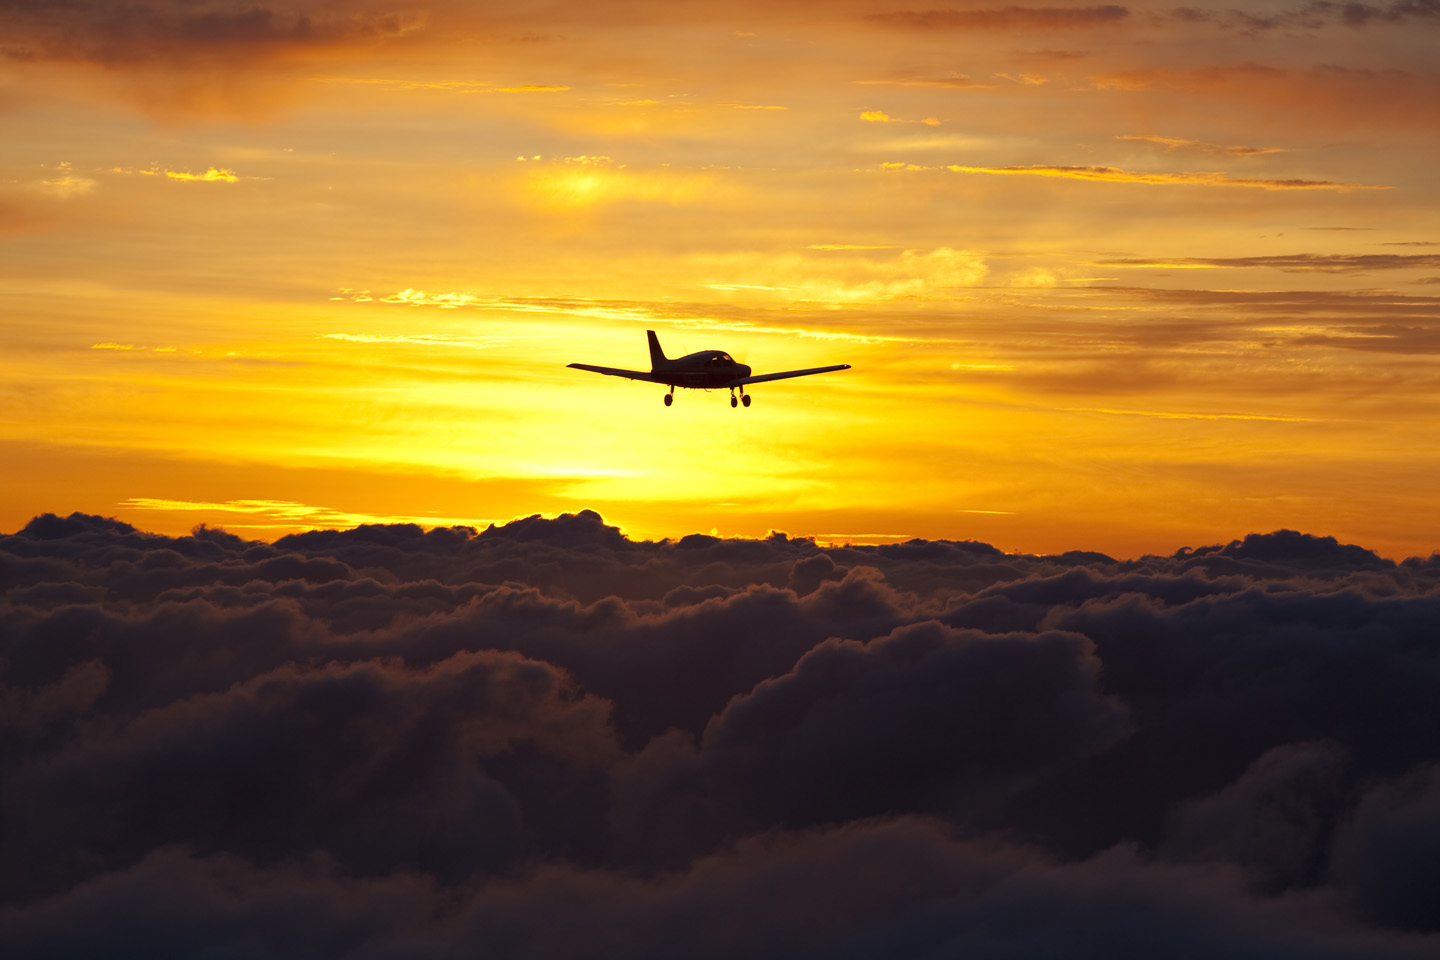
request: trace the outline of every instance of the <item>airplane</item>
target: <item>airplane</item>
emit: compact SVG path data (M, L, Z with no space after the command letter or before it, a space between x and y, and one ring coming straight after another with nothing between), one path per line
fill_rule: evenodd
M568 367L608 375L669 385L671 390L664 397L664 405L672 406L675 387L711 390L729 388L731 408L737 407L736 389L740 400L748 409L752 399L744 390L745 385L828 372L850 369L849 363L753 376L748 365L738 363L725 352L716 350L699 351L676 359L666 358L654 330L647 330L652 369L646 372L576 363L569 363Z

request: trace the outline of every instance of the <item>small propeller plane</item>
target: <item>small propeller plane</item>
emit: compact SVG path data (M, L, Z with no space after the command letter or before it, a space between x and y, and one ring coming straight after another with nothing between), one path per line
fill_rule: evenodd
M744 390L745 385L849 369L850 365L842 364L752 376L748 365L738 363L726 352L715 350L700 351L675 359L666 358L654 330L647 330L652 368L646 372L576 363L570 363L568 367L614 376L669 385L671 390L663 397L666 407L672 405L675 387L699 389L729 389L732 409L742 402L746 408L751 405L751 398Z

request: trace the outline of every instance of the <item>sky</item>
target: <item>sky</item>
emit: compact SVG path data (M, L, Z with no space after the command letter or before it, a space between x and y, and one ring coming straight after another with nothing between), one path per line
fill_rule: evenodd
M837 2L395 3L5 0L0 8L0 446L7 465L0 529L17 530L38 513L82 511L177 535L202 522L253 539L368 522L483 525L592 508L636 539L787 532L832 543L969 538L1032 554L1084 548L1128 558L1288 527L1363 545L1385 557L1430 556L1440 539L1433 502L1440 289L1440 73L1435 69L1440 6L1432 1L1220 5ZM672 353L722 348L759 372L848 362L850 371L755 386L753 407L732 411L724 393L683 393L666 409L661 388L566 369L569 362L643 368L646 328Z

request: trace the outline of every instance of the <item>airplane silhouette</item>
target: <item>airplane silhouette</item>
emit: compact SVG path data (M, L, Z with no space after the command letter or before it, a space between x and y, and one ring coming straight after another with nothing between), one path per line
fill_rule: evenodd
M744 392L744 385L848 369L850 365L842 364L753 376L748 365L738 363L725 352L716 350L699 351L676 359L666 358L654 330L647 330L652 366L651 372L646 372L576 363L570 363L568 367L608 375L669 385L671 390L663 397L666 407L672 405L675 387L711 390L729 388L731 408L737 406L736 389L745 407L751 406L751 397Z

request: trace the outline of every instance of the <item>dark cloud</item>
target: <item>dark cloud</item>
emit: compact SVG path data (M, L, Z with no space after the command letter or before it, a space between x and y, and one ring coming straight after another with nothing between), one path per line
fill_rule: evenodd
M1149 102L1167 111L1175 123L1184 101L1173 96L1174 90L1187 92L1200 114L1222 108L1234 119L1245 115L1257 121L1276 139L1282 130L1312 129L1321 115L1332 129L1358 130L1379 128L1432 130L1436 122L1436 90L1440 75L1429 69L1373 68L1323 64L1308 68L1288 68L1269 63L1243 62L1199 67L1176 66L1135 68L1091 75L1090 80L1097 89L1114 91L1130 99Z
M1389 957L1434 955L1434 876L1440 876L1440 555L1396 564L1352 544L1285 531L1124 562L1097 554L1007 555L985 544L936 541L820 549L810 539L631 541L592 511L484 529L373 525L253 543L208 527L172 539L93 515L43 516L0 541L0 939L27 958L105 953L117 942L136 954L258 956L1089 956Z
M1214 25L1222 29L1244 33L1255 33L1279 29L1305 29L1314 30L1335 25L1357 27L1385 23L1391 24L1440 19L1440 3L1435 0L1406 0L1378 5L1355 2L1333 2L1329 0L1312 0L1291 9L1260 14L1232 7L1221 9L1190 7L1177 7L1169 12L1168 19L1187 24L1201 23Z
M1335 858L1336 880L1352 891L1365 917L1379 924L1413 930L1440 931L1440 916L1435 906L1440 900L1440 765L1432 764L1414 770L1400 778L1374 786L1360 799L1351 821L1341 833Z
M1166 838L1162 848L1168 857L1187 861L1240 864L1251 876L1254 884L1262 891L1276 893L1291 888L1315 885L1325 869L1326 838L1334 832L1337 814L1345 802L1345 751L1331 741L1288 744L1263 753L1235 782L1214 794L1185 801L1174 807L1166 825Z
M1029 7L1013 5L997 8L974 9L936 8L921 10L907 10L873 14L869 18L884 25L925 30L1068 30L1110 25L1127 20L1130 12L1126 6L1109 4L1084 7Z
M1367 326L1338 330L1335 335L1316 334L1297 338L1293 342L1300 345L1321 345L1340 349L1408 355L1424 355L1440 353L1440 330L1433 326L1407 326L1377 323Z
M251 3L232 0L144 0L135 4L110 0L5 0L0 6L7 19L6 56L22 60L79 60L114 66L160 61L185 62L262 60L286 52L321 51L372 44L413 29L422 19L416 9L406 4L341 6L308 0L284 0L278 3Z
M1138 258L1121 258L1099 261L1104 264L1121 266L1164 265L1169 264L1190 266L1247 268L1256 267L1277 269L1286 272L1320 272L1355 275L1375 270L1419 269L1440 267L1440 255L1363 254L1352 255L1296 254L1288 255L1221 258L1187 257L1166 259L1160 262Z
M1337 349L1423 357L1440 351L1440 298L1400 294L1381 289L1342 291L1284 291L1139 288L1108 287L1113 294L1193 311L1195 315L1155 324L1139 338L1134 330L1117 326L1103 329L1118 342L1191 343L1214 339L1249 338L1264 345L1321 346ZM1275 329L1274 319L1292 322L1302 318L1316 332ZM1158 265L1157 261L1133 261Z
M1100 288L1157 302L1191 306L1234 308L1265 314L1307 315L1324 314L1346 317L1360 316L1431 317L1440 309L1440 297L1404 295L1382 290L1294 290L1286 291L1111 287Z

